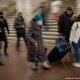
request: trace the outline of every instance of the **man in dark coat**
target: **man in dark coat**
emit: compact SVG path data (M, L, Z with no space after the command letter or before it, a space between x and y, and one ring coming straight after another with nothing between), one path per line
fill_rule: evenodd
M23 17L21 11L20 13L19 11L18 16L15 20L14 23L14 27L16 31L17 39L17 45L16 46L17 50L19 50L20 42L20 41L21 36L24 40L27 47L27 43L25 37L26 31L25 27L26 29L26 25Z
M66 41L69 42L70 30L71 30L72 22L71 17L72 19L73 11L71 7L67 7L66 11L60 16L58 24L58 31L61 35L65 37Z
M33 69L35 69L36 68L35 63L35 55L39 54L38 55L40 56L40 60L42 63L43 67L47 68L51 68L50 67L47 62L46 51L45 52L45 47L43 43L42 32L41 30L42 26L42 17L40 15L36 15L32 20L30 24L30 27L27 33L27 37L26 35L27 39L28 45L28 61L33 62Z
M2 41L3 40L5 42L4 47L4 52L6 56L8 55L7 52L8 43L6 34L5 29L6 28L9 35L9 31L8 24L5 18L4 19L4 15L2 11L0 11L0 27L2 30L2 35L0 35Z

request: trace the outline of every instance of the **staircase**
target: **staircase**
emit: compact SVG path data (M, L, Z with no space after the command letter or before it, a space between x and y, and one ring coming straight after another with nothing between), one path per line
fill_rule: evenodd
M50 7L49 9L45 14L46 18L45 16L45 23L47 28L48 26L48 31L46 31L46 33L44 31L43 34L44 34L45 33L45 36L43 35L44 36L44 39L46 39L45 43L50 44L55 44L55 41L58 36L58 29L57 22L53 21L52 16L51 18ZM77 0L62 0L63 2L63 6L61 12L61 13L65 10L66 6L71 6L75 14L76 10L76 2L75 1ZM54 1L55 0L53 0L53 1Z
M49 7L45 14L45 22L46 28L48 28L46 31L45 27L42 31L43 36L44 40L44 43L49 45L49 44L53 45L54 44L56 39L58 36L58 29L57 22L53 21L51 17L50 8L51 7ZM14 41L16 40L16 36L15 31L13 25L13 24L15 17L16 14L15 13L7 17L7 19L9 26L10 34L8 35L8 39ZM66 9L64 9L66 4L66 6L69 5L73 8L74 12L76 11L76 4L75 0L62 0L64 5L61 12L62 12Z

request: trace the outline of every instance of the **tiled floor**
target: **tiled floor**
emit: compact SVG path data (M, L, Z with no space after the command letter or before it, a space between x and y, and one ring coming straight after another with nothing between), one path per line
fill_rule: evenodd
M16 51L15 46L15 42L9 42L8 52L9 56L7 57L5 57L5 64L4 66L0 66L0 80L72 80L70 79L66 79L68 78L80 78L80 68L75 68L71 66L72 61L71 56L72 55L66 55L64 59L63 58L62 63L58 64L51 64L51 69L47 71L43 70L40 69L40 70L36 72L37 71L32 71L30 67L30 63L27 62L27 51L25 47L24 43L21 43L21 51L19 52ZM48 52L51 50L52 46L48 46ZM80 80L80 79L76 79L77 80ZM74 80L76 80L74 79L72 79Z

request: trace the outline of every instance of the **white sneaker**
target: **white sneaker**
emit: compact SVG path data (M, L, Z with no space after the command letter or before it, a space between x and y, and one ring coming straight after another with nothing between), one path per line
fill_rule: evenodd
M38 70L38 66L35 65L35 63L32 64L32 69L34 70Z
M46 69L50 69L50 65L49 65L48 61L46 61L42 63L42 67Z
M72 66L76 67L80 67L80 64L78 63L73 63Z

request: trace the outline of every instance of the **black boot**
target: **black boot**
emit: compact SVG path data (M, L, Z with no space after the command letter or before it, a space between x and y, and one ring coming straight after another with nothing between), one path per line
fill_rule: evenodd
M0 66L3 66L4 65L1 61L0 64Z
M5 56L8 56L7 50L5 48L4 51Z

